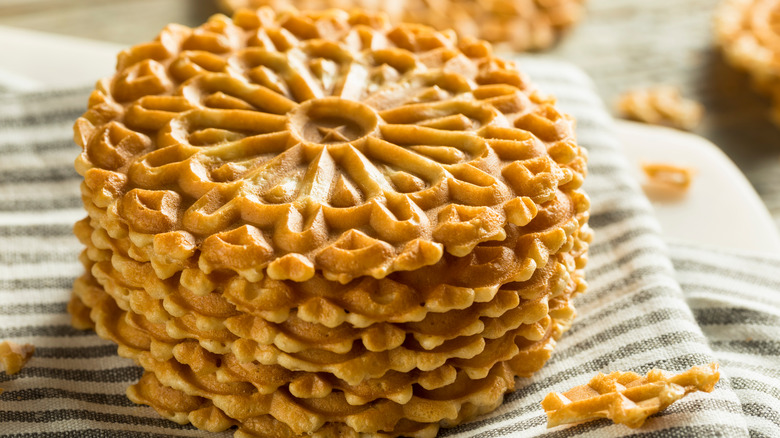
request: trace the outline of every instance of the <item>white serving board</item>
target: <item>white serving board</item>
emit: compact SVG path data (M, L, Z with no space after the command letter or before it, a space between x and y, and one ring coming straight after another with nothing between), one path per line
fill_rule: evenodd
M650 196L657 217L666 236L674 239L720 247L780 254L780 236L767 209L753 188L736 166L720 149L702 137L672 129L645 125L631 122L617 121L617 133L632 167L632 173L642 185L646 180L641 168L641 162L662 162L691 167L696 173L688 191L677 196Z

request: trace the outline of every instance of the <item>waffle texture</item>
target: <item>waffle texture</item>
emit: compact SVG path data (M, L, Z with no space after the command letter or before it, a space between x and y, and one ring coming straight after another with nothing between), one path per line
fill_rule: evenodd
M156 40L121 52L116 75L98 82L87 111L74 125L75 140L84 150L76 160L86 217L73 228L85 248L80 258L86 273L76 281L69 309L76 327L94 330L145 369L144 377L127 391L133 401L150 405L168 419L213 431L234 427L238 436L428 436L497 408L517 376L529 376L542 367L576 314L571 299L586 290L583 272L592 235L588 225L589 199L581 189L588 155L575 142L572 120L556 108L554 98L539 93L514 64L495 57L489 44L419 25L390 25L385 17L359 11L287 12L239 11L231 20L219 14L197 29L169 25Z

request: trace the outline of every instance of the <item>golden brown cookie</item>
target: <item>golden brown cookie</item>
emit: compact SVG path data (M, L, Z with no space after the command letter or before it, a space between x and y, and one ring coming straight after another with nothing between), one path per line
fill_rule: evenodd
M10 375L18 373L31 357L34 354L35 348L32 344L25 344L21 345L10 341L2 341L0 344L0 372L4 371L6 374Z
M711 392L718 381L720 376L717 362L704 366L696 366L684 372L677 374L656 369L651 370L645 377L631 372L613 372L607 375L600 373L586 385L579 386L563 393L549 393L541 403L548 416L548 428L567 423L573 423L600 418L608 418L617 423L625 424L630 427L637 428L643 425L647 417L660 411L691 392L700 391Z

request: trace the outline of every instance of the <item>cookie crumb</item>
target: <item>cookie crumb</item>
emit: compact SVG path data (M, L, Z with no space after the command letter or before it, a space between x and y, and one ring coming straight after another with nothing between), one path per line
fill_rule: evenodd
M656 162L650 163L645 162L641 164L641 168L647 177L650 183L654 185L681 191L687 191L691 185L696 172L695 168L669 163Z

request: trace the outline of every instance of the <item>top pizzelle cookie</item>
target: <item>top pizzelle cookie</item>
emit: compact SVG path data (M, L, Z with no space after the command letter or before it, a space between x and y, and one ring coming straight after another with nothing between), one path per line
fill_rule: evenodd
M199 267L205 272L228 268L248 277L306 281L319 269L328 279L346 282L361 275L382 278L392 272L411 270L436 263L445 251L456 256L468 255L478 243L504 240L506 226L528 226L541 206L557 200L560 187L572 191L581 185L585 170L585 153L575 143L571 120L555 108L553 99L539 95L513 64L494 57L487 42L466 40L419 25L389 26L383 18L358 12L279 13L263 9L238 12L232 20L219 14L197 29L169 25L155 41L124 50L119 56L116 76L100 81L90 99L89 109L74 125L75 141L84 148L75 165L92 194L91 202L119 217L132 236L147 236L158 247L199 257Z

